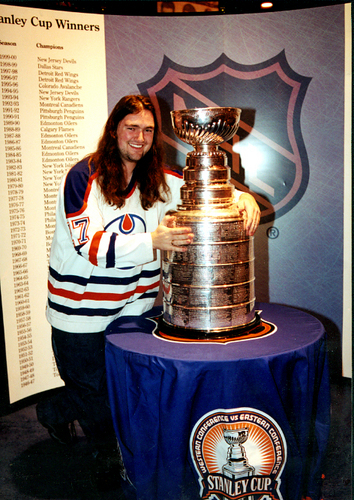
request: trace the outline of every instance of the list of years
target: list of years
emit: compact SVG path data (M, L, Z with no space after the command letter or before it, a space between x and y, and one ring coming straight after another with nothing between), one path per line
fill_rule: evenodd
M80 126L84 119L85 113L81 95L82 91L76 59L68 58L36 57L38 79L39 130L42 171L46 255L49 260L50 247L55 227L55 212L57 196L60 180L70 167L80 160L85 148L80 140ZM4 143L11 243L17 340L20 370L20 384L22 388L35 383L35 370L33 346L28 259L26 216L23 171L23 145L21 123L21 112L19 90L19 65L17 56L13 54L0 54L1 99L3 116ZM59 376L53 356L53 377Z
M16 325L20 370L20 382L22 388L35 382L32 338L31 315L29 295L29 282L27 252L26 224L25 217L23 175L22 165L21 134L18 80L18 72L17 55L0 54L0 64L3 122L5 146L5 164L7 180L9 215L10 226L13 275L15 298Z
M50 246L55 226L55 208L59 182L66 171L79 160L82 155L84 148L80 143L78 128L85 115L80 95L82 88L78 73L75 69L77 64L76 59L42 57L37 57L40 119L40 130L42 159L45 224L47 257L49 258Z

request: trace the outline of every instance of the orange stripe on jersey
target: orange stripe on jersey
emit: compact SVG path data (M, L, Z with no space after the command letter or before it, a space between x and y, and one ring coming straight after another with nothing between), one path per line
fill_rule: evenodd
M164 167L164 173L174 176L178 178L183 178L183 176L182 172L176 170L172 170L168 168Z
M48 280L48 290L52 295L61 297L69 299L75 301L89 300L100 301L111 301L113 302L130 298L130 297L136 293L142 294L159 286L161 280L159 280L154 283L146 286L140 285L136 289L122 293L113 293L91 292L86 291L82 294L68 290L55 288Z
M98 265L97 256L100 242L102 237L104 233L104 231L100 231L96 232L93 238L90 246L89 255L89 260L92 264L96 266Z

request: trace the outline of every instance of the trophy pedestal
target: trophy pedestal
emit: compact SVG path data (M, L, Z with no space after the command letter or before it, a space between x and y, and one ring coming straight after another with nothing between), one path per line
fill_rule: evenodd
M253 476L254 472L254 468L243 464L244 463L238 463L238 464L234 462L229 465L224 465L222 469L223 475L233 480L237 480L243 478ZM254 495L247 495L239 499L241 500L254 500ZM229 497L223 497L223 500L229 500Z
M244 461L239 462L235 461L230 461L229 464L223 466L222 470L224 475L234 480L237 479L245 477L253 476L254 472L254 468L246 465L242 462Z

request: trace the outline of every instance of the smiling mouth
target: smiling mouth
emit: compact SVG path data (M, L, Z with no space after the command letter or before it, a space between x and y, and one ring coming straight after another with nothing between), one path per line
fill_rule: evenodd
M134 144L129 143L130 147L134 148L132 149L138 149L136 150L141 149L143 148L143 146L141 143L140 145Z

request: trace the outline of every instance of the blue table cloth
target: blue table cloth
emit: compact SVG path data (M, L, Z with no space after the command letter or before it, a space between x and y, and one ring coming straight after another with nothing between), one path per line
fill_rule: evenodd
M106 333L106 360L108 384L112 414L127 473L137 500L195 500L201 497L257 500L269 493L269 499L298 500L307 496L314 500L320 500L321 468L329 433L329 380L326 347L326 335L322 324L313 316L297 309L273 304L257 304L262 319L276 325L273 334L256 339L226 343L186 343L165 341L151 333L157 324L150 319L132 317L119 319L110 325ZM243 432L245 426L250 435L242 447L232 449L227 441L221 435L225 428L237 428ZM227 463L231 455L232 468L240 463L242 469L253 469L247 480L244 472L226 478L220 463ZM233 460L238 452L241 459ZM217 452L221 457L217 466Z

